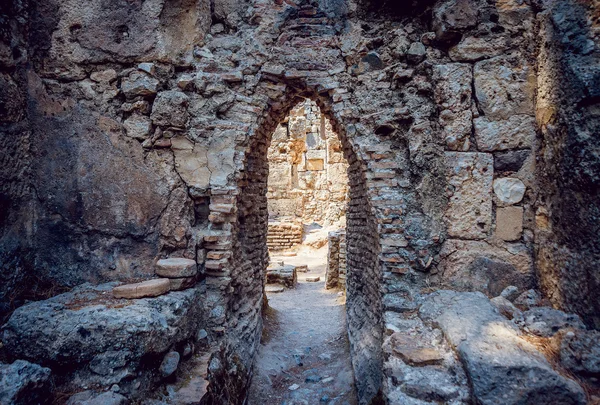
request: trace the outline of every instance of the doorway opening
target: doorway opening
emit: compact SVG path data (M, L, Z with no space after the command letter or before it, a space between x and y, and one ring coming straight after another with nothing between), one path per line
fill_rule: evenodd
M348 163L345 158L342 144L331 123L314 101L307 99L298 103L277 127L272 135L267 157L269 168L267 196L268 220L267 244L270 260L265 276L265 304L263 314L263 334L256 358L249 395L249 405L292 403L340 403L357 404L347 327L345 301L346 259L346 214L349 198Z

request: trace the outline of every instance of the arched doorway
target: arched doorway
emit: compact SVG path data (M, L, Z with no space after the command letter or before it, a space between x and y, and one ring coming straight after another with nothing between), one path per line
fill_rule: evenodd
M235 267L240 269L240 277L232 283L233 294L243 295L249 306L262 300L264 291L255 287L259 284L263 286L264 275L268 262L267 234L268 230L268 149L271 137L277 126L294 106L306 99L313 99L331 122L333 129L339 136L344 156L348 163L349 195L347 214L347 316L351 358L360 403L366 403L376 396L381 385L382 365L381 351L382 337L381 270L378 262L380 247L376 219L370 203L371 197L367 184L365 163L355 152L351 138L353 134L346 130L347 125L339 111L335 111L335 104L327 92L319 94L316 90L309 90L305 84L295 83L294 87L289 84L278 86L271 82L262 83L271 89L270 101L246 149L243 172L238 179L240 193L237 197L238 216L234 254ZM252 358L259 341L259 335L262 324L259 319L252 342L240 343L235 350L248 358ZM230 308L234 314L248 309L236 304L237 308ZM251 316L260 317L260 313ZM246 330L246 338L250 335Z

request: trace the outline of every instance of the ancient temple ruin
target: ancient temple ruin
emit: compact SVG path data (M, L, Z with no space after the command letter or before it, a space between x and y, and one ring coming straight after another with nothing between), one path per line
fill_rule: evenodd
M276 404L600 404L600 68L600 3L589 0L10 0L0 2L0 404L260 404L263 394L278 393ZM278 308L309 309L323 298L320 318L302 323L334 348L329 355L311 347L266 360L272 329L286 330ZM319 266L300 262L306 246L319 251ZM267 286L269 271L286 281L277 294ZM269 367L280 367L279 360L295 369L269 377ZM336 315L335 335L327 336L327 317Z

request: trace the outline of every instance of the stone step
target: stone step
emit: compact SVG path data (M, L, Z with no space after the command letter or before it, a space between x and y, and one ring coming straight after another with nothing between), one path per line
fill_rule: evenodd
M320 277L318 276L308 276L310 277L306 277L305 281L308 282L318 282L320 281Z
M197 264L194 260L182 258L170 258L168 259L161 259L156 264L156 274L161 277L173 278L194 277L197 273Z
M170 279L162 278L160 279L153 279L138 283L122 285L113 288L113 295L117 298L133 299L149 297L156 297L164 294L170 292Z

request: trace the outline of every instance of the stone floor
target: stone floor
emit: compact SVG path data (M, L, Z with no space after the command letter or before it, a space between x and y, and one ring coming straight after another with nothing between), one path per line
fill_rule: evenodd
M302 248L295 257L278 257L272 256L272 260L281 259L287 264L299 265L308 264L309 273L298 273L298 283L295 289L287 289L281 293L268 293L269 304L270 308L266 311L263 338L257 357L249 397L248 405L310 405L319 404L342 405L357 405L346 330L345 299L338 291L325 290L325 274L327 247L316 250ZM320 276L321 282L307 282L306 277Z

